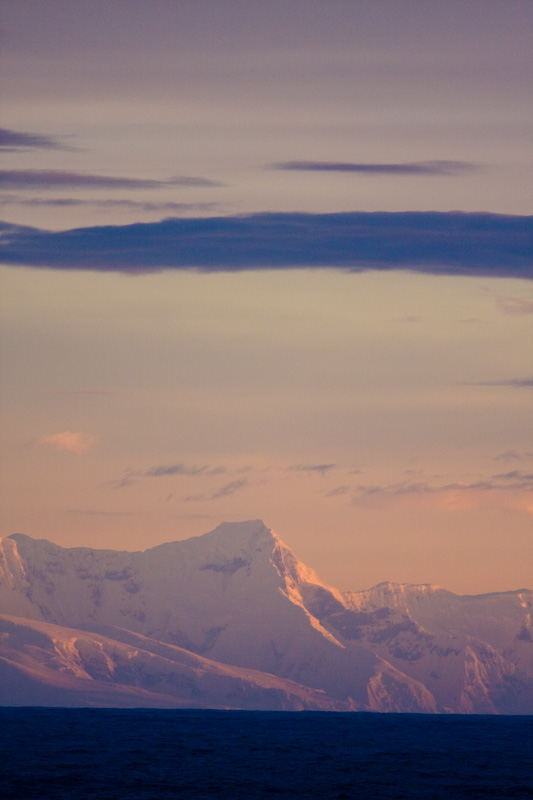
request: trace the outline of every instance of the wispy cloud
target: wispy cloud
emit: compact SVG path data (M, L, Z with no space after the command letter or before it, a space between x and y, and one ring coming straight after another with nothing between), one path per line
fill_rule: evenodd
M215 467L190 465L180 464L155 466L140 474L147 477L155 477L181 475L182 476L211 475L221 474L225 472L225 468L221 466Z
M510 473L492 476L488 479L471 482L454 482L435 486L425 482L367 486L362 485L357 487L352 498L352 504L359 507L414 510L427 507L455 511L471 508L492 507L502 507L533 515L533 501L531 495L533 491L533 476L517 472L514 476Z
M494 461L504 461L504 462L520 460L522 456L517 452L513 450L508 450L501 453L494 457Z
M207 272L294 268L333 268L356 272L366 270L409 270L430 274L533 278L533 217L480 214L427 212L375 213L350 212L330 214L272 213L222 217L168 219L158 222L118 226L105 226L53 232L0 223L0 262L5 264L137 273L165 269L195 269Z
M342 496L349 492L350 486L346 485L342 485L330 490L326 494L327 497L335 497Z
M17 152L21 150L36 149L66 150L71 149L63 143L59 138L41 134L30 133L0 128L0 150Z
M514 315L533 314L533 300L528 300L523 298L512 296L496 296L496 302L500 310L504 313Z
M88 516L104 516L108 517L121 516L138 516L139 513L146 514L146 512L137 512L115 511L110 511L95 509L89 509L71 508L65 513Z
M441 160L400 163L372 163L350 162L291 161L272 164L270 168L277 170L290 171L361 173L379 175L420 176L450 176L468 173L480 169L479 165L470 162Z
M522 460L533 460L533 452L525 452L521 453L514 450L508 450L495 456L494 460L497 461L505 461L503 462Z
M215 499L228 496L244 488L248 485L248 481L245 479L239 479L230 482L221 487L219 490L212 494L212 499Z
M505 473L497 474L493 476L493 480L512 481L517 488L522 488L524 487L533 488L533 473L525 473L519 470L512 470Z
M305 465L307 464L293 465L288 467L289 471L303 472L310 473L318 473L322 475L336 468L337 465L333 463L327 463L323 464L315 464Z
M189 465L182 463L175 464L155 465L145 470L136 470L128 468L120 478L107 482L106 486L113 489L122 489L133 485L141 479L148 478L160 478L176 476L195 477L202 476L204 477L215 476L226 473L227 469L223 466L195 465Z
M111 392L107 390L88 389L86 390L62 390L57 393L62 395L81 396L85 396L89 397L94 396L105 396L111 394Z
M150 212L168 212L211 211L217 208L218 203L212 202L185 203L172 201L164 202L147 202L124 199L88 200L68 197L60 198L55 197L49 198L28 198L15 195L2 195L0 199L0 205L14 205L26 207L51 207L59 208L80 207L98 209L126 209Z
M413 315L409 315L407 316L401 317L396 320L398 322L412 324L417 324L422 322L423 321L422 317Z
M532 377L520 378L515 378L499 380L478 382L469 385L484 386L496 386L520 388L533 388L533 375Z
M119 489L125 488L133 485L136 483L136 479L127 474L123 477L115 480L109 481L104 485L114 490Z
M96 437L92 435L80 432L70 431L59 432L61 433L49 434L45 434L38 438L35 443L39 446L43 446L50 447L57 450L68 452L78 455L82 455L92 448L96 442Z
M50 190L70 188L127 189L149 189L173 186L198 187L215 187L222 186L219 182L199 177L185 176L176 176L166 180L143 179L111 176L54 170L0 170L0 189L46 189Z

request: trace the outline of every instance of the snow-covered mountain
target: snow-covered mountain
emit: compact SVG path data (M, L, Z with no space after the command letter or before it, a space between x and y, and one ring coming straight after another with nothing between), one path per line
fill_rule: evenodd
M463 598L433 586L381 584L366 592L342 593L324 584L260 521L223 524L205 535L133 553L79 548L67 549L19 534L0 541L0 612L4 615L0 634L1 704L196 706L254 708L313 708L353 710L483 713L533 713L533 638L531 618L533 592L525 590Z
M343 705L332 703L324 693L260 672L217 663L175 646L165 644L131 632L109 626L107 636L17 617L0 615L0 705L28 705L140 707L189 707L246 709L337 710Z

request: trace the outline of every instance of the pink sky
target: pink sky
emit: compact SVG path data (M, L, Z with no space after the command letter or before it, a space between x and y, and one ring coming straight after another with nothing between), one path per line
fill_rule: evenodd
M210 2L114 0L5 0L2 11L0 220L18 227L1 241L8 249L15 236L31 253L0 266L2 293L2 536L18 531L63 545L137 549L206 532L223 520L261 518L327 581L344 589L362 589L383 580L436 583L460 594L531 587L533 516L532 344L533 291L531 258L487 271L409 263L350 273L331 265L218 271L153 270L147 260L130 270L98 272L108 257L106 224L126 233L128 223L155 223L169 217L239 219L242 214L310 212L319 227L330 212L485 212L519 218L531 213L531 41L533 5L519 0L307 2ZM58 231L93 227L103 244L89 271L74 270L85 244L54 253L62 268L42 268L31 256L32 233L18 225Z

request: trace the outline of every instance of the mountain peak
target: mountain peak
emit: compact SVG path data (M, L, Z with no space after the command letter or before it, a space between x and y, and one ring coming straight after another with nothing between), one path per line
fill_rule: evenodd
M261 685L284 690L275 702L286 703L286 692L296 692L303 704L318 703L316 689L333 707L387 711L420 711L450 710L459 713L530 713L533 708L533 592L523 592L461 597L428 584L382 583L365 592L343 593L322 583L260 519L223 523L204 535L162 544L142 552L65 548L18 533L0 542L0 613L32 620L42 634L50 624L63 630L50 633L37 660L53 666L60 682L80 665L71 646L74 641L87 675L76 691L88 699L86 681L103 676L126 692L125 682L145 677L149 686L164 686L172 705L184 686L183 703L229 704L220 681L236 667L246 697L233 701L242 707L259 707L265 700L249 682L250 670L261 670ZM34 642L11 632L7 638L0 637L0 669L14 670L15 683L34 656ZM178 652L180 665L185 658L196 677L169 686L167 659ZM134 664L124 644L143 652L150 642L150 652L166 660L158 663L147 653L141 657L134 675L129 667L109 671L111 664ZM201 670L210 686L197 684ZM300 688L289 690L286 680L296 681Z
M276 542L279 540L276 534L270 529L265 524L261 519L235 522L222 522L214 529L198 538L202 538L206 537L215 538L233 545L241 546L246 543L250 544L254 544L259 541L269 541Z

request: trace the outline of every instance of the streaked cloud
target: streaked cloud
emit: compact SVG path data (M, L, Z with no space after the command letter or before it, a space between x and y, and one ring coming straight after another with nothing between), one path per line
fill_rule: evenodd
M62 390L57 393L62 395L79 396L85 396L90 397L95 396L105 396L111 394L111 392L107 390L88 389L86 390Z
M529 388L533 387L533 376L529 377L523 378L515 378L499 380L478 382L469 385L484 386L496 386L522 388Z
M192 465L189 466L181 463L180 464L155 466L145 471L142 475L148 477L155 477L181 475L189 476L204 475L215 475L225 472L225 468L221 466L217 467L200 466Z
M352 498L352 505L365 508L381 508L411 510L430 508L452 511L459 511L471 508L498 507L533 515L533 477L517 473L516 479L507 474L473 482L456 482L440 485L432 485L426 482L410 483L402 483L380 486L358 486Z
M533 278L533 217L459 212L349 212L328 214L284 213L267 213L238 216L168 219L158 222L116 226L104 226L52 232L0 222L0 262L5 264L102 271L143 272L167 269L195 269L207 272L294 268L332 268L357 272L365 270L409 270L427 274Z
M45 434L38 438L35 443L40 446L50 447L57 450L68 452L78 455L83 455L93 447L96 442L96 437L82 432L68 431L58 433L52 434Z
M244 488L248 485L248 481L245 479L239 479L230 482L226 484L214 493L212 495L212 499L215 499L223 497L228 496Z
M326 495L328 497L335 497L342 496L348 493L351 487L347 485L341 485L327 492Z
M500 310L504 313L514 315L533 314L533 300L528 300L523 298L512 296L496 296L496 302Z
M5 195L0 197L0 205L14 205L28 207L44 207L63 208L80 207L107 210L119 209L137 210L149 212L167 212L212 211L220 204L213 202L185 203L172 201L164 202L146 202L123 199L90 200L74 198L28 198L17 195Z
M322 464L315 464L305 465L307 464L293 465L288 467L289 471L324 474L336 468L337 465L333 463L324 463Z
M493 480L513 481L515 484L519 483L520 487L524 486L533 488L533 473L525 473L519 470L512 470L505 473L497 474L493 476Z
M378 163L311 161L290 161L273 164L269 167L276 170L291 171L360 173L380 175L419 176L449 176L469 173L480 169L479 165L470 162L441 160L400 163Z
M147 512L110 511L97 509L69 508L66 513L87 516L104 516L108 517L127 516L137 516L140 514L144 514Z
M522 456L517 452L513 450L508 450L501 453L494 457L494 461L512 461L521 460Z
M509 450L495 456L494 460L497 461L505 461L503 462L522 460L533 460L533 452L525 452L521 453L514 450Z
M16 152L21 150L36 149L66 150L71 149L61 142L59 138L47 135L15 131L8 129L0 128L0 151L12 151Z
M56 170L0 170L0 189L20 189L46 189L51 190L67 188L130 189L150 189L173 186L196 187L215 187L222 186L219 182L199 177L187 176L176 176L166 180L141 179Z
M112 489L120 489L132 486L136 483L136 480L128 474L122 478L110 481L105 484L104 485Z

